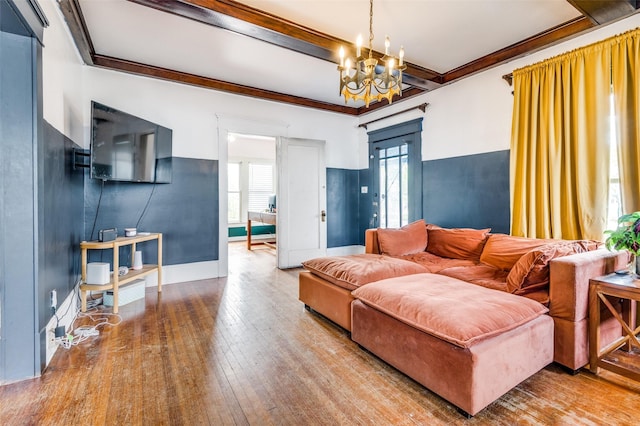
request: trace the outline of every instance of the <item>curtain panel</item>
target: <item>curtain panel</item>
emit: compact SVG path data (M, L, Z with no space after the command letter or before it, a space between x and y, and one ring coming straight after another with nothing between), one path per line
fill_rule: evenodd
M526 237L576 239L588 238L601 239L606 223L609 172L608 135L611 54L609 43L600 43L553 58L550 60L514 71L514 108L512 126L510 174L512 209L512 234Z
M614 109L616 132L618 139L618 160L623 213L629 213L640 210L640 80L640 30L636 29L612 39L611 47L612 53L612 87L614 99Z

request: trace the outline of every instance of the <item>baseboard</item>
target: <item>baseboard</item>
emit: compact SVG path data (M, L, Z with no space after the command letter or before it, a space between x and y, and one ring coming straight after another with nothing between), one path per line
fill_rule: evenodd
M219 277L219 262L217 261L207 261L163 266L162 270L163 274L163 285L192 281L215 278ZM149 287L157 286L157 274L151 274L146 277L146 286Z
M365 247L360 245L354 245L350 246L345 246L329 248L327 250L327 256L341 256L357 254L361 254L365 252Z

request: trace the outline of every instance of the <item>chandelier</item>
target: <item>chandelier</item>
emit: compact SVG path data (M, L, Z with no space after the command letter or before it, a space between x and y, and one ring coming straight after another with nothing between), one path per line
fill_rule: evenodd
M402 94L402 72L406 67L403 62L404 52L403 46L399 52L399 58L389 55L390 40L388 35L385 40L385 53L381 60L385 68L378 65L379 60L373 57L372 43L374 38L373 29L373 0L370 0L369 41L369 50L367 58L362 53L362 36L358 35L356 46L356 59L345 58L345 49L341 46L339 51L340 61L338 68L340 75L340 94L345 97L345 104L351 99L355 101L363 100L368 108L372 99L379 101L386 98L391 104L393 96Z

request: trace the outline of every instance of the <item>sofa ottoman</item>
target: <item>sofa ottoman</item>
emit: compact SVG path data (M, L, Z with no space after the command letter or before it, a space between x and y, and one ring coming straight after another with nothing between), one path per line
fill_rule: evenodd
M546 314L547 308L531 299L477 286L454 278L435 274L423 273L379 281L359 288L351 294L356 298L352 304L352 340L470 415L474 415L508 391L553 361L554 327L553 320Z
M299 300L303 302L307 310L311 308L347 330L351 331L351 303L353 299L351 291L363 285L376 281L393 277L419 273L428 272L424 267L412 262L387 256L375 254L358 254L358 255L317 258L303 262L303 266L310 272L304 271L299 273Z

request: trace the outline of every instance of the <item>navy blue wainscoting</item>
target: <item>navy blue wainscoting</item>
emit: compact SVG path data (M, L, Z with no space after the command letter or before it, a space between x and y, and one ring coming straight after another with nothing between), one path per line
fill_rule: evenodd
M327 168L327 248L354 245L360 245L358 216L359 208L359 171L345 169Z
M135 227L140 218L149 199L149 205L138 227L138 231L159 232L163 233L163 264L167 265L216 260L218 259L219 225L218 161L173 157L172 166L172 183L166 184L155 184L123 182L105 182L95 228L94 223L102 182L87 177L85 187L85 239L97 239L99 229L117 227L119 235L123 235L125 227ZM157 246L154 241L139 244L138 249L143 251L143 263L156 263ZM89 261L111 262L112 257L109 251L89 251ZM127 265L130 261L130 247L123 247L120 255L121 265Z
M44 328L52 315L50 304L50 291L55 289L57 293L58 303L62 302L73 289L75 284L80 277L80 253L79 244L84 237L84 201L84 178L82 169L73 170L73 150L80 147L48 123L43 122L43 139L40 150L41 178L39 182L39 202L42 227L39 240L40 268L39 273L39 327Z
M492 228L493 233L510 233L510 199L509 182L510 150L494 152L428 161L423 162L423 215L426 221L446 227Z

